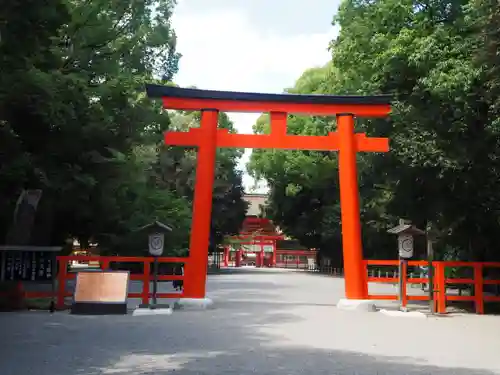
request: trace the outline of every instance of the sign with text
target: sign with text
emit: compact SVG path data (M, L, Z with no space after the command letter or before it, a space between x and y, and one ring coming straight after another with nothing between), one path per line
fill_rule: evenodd
M161 256L163 252L164 244L164 234L162 233L155 233L149 235L149 253L154 256Z
M0 248L0 281L16 281L39 282L52 281L56 270L56 256L62 247L54 246L40 246L2 245Z
M125 303L127 300L129 276L129 272L121 271L93 272L88 272L82 271L77 273L76 285L74 295L74 303Z

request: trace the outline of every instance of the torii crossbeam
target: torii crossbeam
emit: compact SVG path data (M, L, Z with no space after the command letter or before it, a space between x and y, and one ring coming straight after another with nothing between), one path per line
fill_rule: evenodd
M190 298L204 298L208 260L209 233L210 229L216 149L220 147L339 151L339 164L342 234L346 299L366 299L368 295L366 272L363 263L356 157L356 152L387 152L389 148L388 138L367 137L365 133L355 133L354 124L354 117L386 117L390 112L391 96L343 96L249 93L191 89L157 85L147 85L146 90L149 97L163 99L165 109L202 111L200 128L191 128L188 132L166 132L164 142L168 145L198 147L198 153L190 245L189 261L185 268L184 296ZM270 113L271 134L233 134L224 129L217 129L219 111L228 112L266 112ZM336 115L338 130L325 136L304 136L287 134L287 114L328 115Z

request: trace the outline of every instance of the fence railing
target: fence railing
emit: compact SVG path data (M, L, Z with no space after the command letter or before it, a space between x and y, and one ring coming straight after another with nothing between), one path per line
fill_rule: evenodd
M433 295L437 313L446 313L447 302L456 301L474 302L476 313L483 314L486 302L500 302L499 290L500 292L500 277L490 278L484 276L485 269L500 268L500 262L471 262L449 261L436 261L432 263L433 269ZM408 293L408 286L428 286L429 282L428 274L420 268L429 266L428 261L409 261L404 265L403 272L401 300L402 305L406 306L409 301L429 301L429 294L413 295ZM399 284L399 260L365 260L364 264L366 269L367 283ZM314 266L306 268L307 271L339 276L343 276L343 270L339 268ZM374 300L398 300L400 294L396 293L386 294L369 294L366 298ZM497 286L497 293L493 295L484 291L486 285ZM471 292L469 295L461 295L465 284ZM447 272L452 267L457 275L451 275ZM453 290L459 290L458 294L448 294Z
M300 262L298 263L294 261L287 262L283 261L277 261L275 266L273 267L278 268L296 269L303 270L308 270L314 267L315 266L312 266L307 263Z
M446 313L447 301L465 301L474 302L476 313L483 314L485 302L500 302L500 295L492 295L484 291L484 286L491 285L500 286L500 278L489 278L484 276L484 270L494 268L500 269L500 262L476 262L436 261L432 263L434 273L433 281L434 301L438 313ZM46 291L26 291L22 289L22 284L18 283L15 291L16 295L22 294L22 298L34 298L55 297L57 308L65 308L65 298L70 297L74 294L67 290L67 281L76 279L76 271L71 271L69 266L71 262L95 263L102 270L113 268L118 270L117 263L139 263L143 266L136 272L131 272L130 279L134 281L142 281L142 290L138 292L128 292L128 298L140 298L143 303L147 303L152 295L149 282L153 281L152 264L155 259L151 257L87 256L57 256L58 267L56 292ZM419 295L408 295L407 290L409 285L429 285L428 275L420 270L411 271L412 267L428 267L428 261L408 261L402 273L402 303L404 307L410 301L429 301L429 294ZM367 283L386 283L395 284L399 283L399 276L397 270L399 260L365 260ZM342 268L312 266L307 264L300 264L299 270L326 274L336 276L343 276ZM159 257L159 263L177 263L189 267L189 258L167 257ZM446 293L452 288L461 285L472 286L470 295L455 295ZM376 300L398 300L398 293L390 294L369 294L366 298ZM184 280L184 275L166 274L160 274L157 280L162 281ZM158 293L157 298L182 298L185 294L181 293ZM449 268L470 270L456 275L446 274ZM288 265L279 263L277 267Z
M323 274L335 276L343 276L343 269L329 266L325 266L311 265L306 264L299 268L299 270Z
M99 262L101 270L105 270L113 268L113 263L142 263L142 272L138 273L131 272L130 277L130 281L142 281L142 291L138 292L128 292L128 298L140 298L144 304L148 303L151 296L150 283L153 279L152 269L153 257L126 257L112 256L108 257L96 256L59 256L57 258L59 271L57 275L58 286L56 307L61 308L65 307L65 297L71 297L73 293L67 290L67 281L76 279L76 272L71 272L69 269L70 262L76 261L83 262ZM158 257L158 263L173 263L188 264L188 258L172 257ZM179 275L169 274L165 275L161 274L156 278L160 281L184 280L184 275ZM183 291L176 293L157 293L157 298L183 298Z
M434 285L428 287L433 287L435 305L438 313L446 313L447 301L465 301L474 302L476 313L483 314L485 302L500 302L500 296L496 295L490 295L484 292L484 285L500 285L500 279L484 278L484 270L491 268L500 268L500 262L471 262L449 261L437 261L432 263L434 271ZM426 276L412 277L408 275L408 270L403 268L402 277L402 291L401 295L402 305L405 307L408 301L429 301L429 295L408 295L407 290L408 284L429 284L429 278ZM385 283L399 283L399 277L386 277L370 276L369 269L370 266L387 266L398 267L399 263L397 260L366 260L365 264L367 268L368 282ZM467 285L472 286L470 295L458 295L448 294L452 286ZM398 294L378 295L369 294L368 298L378 300L394 300L398 299ZM447 268L465 269L466 277L456 277L452 275L447 275ZM424 267L428 266L428 261L410 261L403 267Z
M153 257L87 256L57 256L57 272L55 292L51 291L35 291L25 290L22 282L16 282L15 287L11 292L4 292L2 295L18 299L55 298L56 302L56 308L61 309L65 308L65 298L73 296L73 292L67 289L68 281L76 279L76 275L78 271L85 271L87 268L79 268L72 269L72 263L81 262L102 270L115 269L127 269L126 264L136 263L140 266L130 271L130 281L142 281L142 290L138 292L128 291L128 298L140 298L144 304L148 303L149 299L152 295L150 283L154 278L152 270ZM159 257L158 261L160 265L166 263L174 263L188 265L189 259L176 257ZM166 274L158 274L158 281L184 280L184 275ZM157 298L184 298L183 291L176 293L157 293Z

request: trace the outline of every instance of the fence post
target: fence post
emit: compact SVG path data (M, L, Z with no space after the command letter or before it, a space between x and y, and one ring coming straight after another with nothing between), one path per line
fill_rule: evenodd
M107 257L102 257L102 260L100 264L101 268L101 270L105 271L105 270L109 269L110 261L111 260Z
M57 298L56 305L58 309L64 309L65 305L66 284L67 274L67 270L68 262L65 258L57 257L58 265L58 272L57 276L58 284Z
M142 299L142 304L146 305L149 304L150 284L151 262L150 258L145 258L144 260L144 264L143 271L144 269L143 278Z
M366 287L367 292L369 288L368 287L369 272L368 263L367 261L363 261L363 270L364 270L363 274L364 278L364 282L366 286ZM374 274L374 270L372 270L372 277ZM368 292L366 293L370 294ZM364 297L367 298L367 296Z
M445 264L442 262L436 262L436 273L437 299L437 312L440 314L446 314L446 292L445 269Z
M406 275L407 271L407 263L404 259L402 262L401 272L399 276L401 280L401 305L403 309L405 309L407 305L407 279Z
M484 314L484 307L483 284L483 268L481 263L475 263L473 267L474 267L474 286L475 308L477 314Z

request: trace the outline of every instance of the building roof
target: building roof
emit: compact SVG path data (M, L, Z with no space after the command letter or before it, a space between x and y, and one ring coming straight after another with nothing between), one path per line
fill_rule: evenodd
M281 94L257 93L208 90L159 85L155 84L146 84L146 90L148 97L165 98L175 98L230 101L247 102L264 102L285 103L308 104L324 105L339 104L379 105L386 104L390 104L393 99L392 95L360 96L317 95L291 94L287 93Z
M425 235L426 233L425 231L421 230L414 226L410 224L408 224L400 223L399 225L395 227L388 230L387 232L391 234L401 234L406 233L404 234L419 235Z
M276 227L271 220L265 218L251 217L247 217L244 221L240 233L250 233L258 235L267 235L271 236L275 235L279 235Z
M244 197L243 198L248 204L247 212L247 216L260 216L262 212L262 208L263 209L268 205L267 201L268 197L267 194L246 194L242 196Z
M169 226L163 223L158 221L155 221L151 223L137 229L136 230L137 232L141 231L154 230L154 229L170 232L172 231L172 228Z

